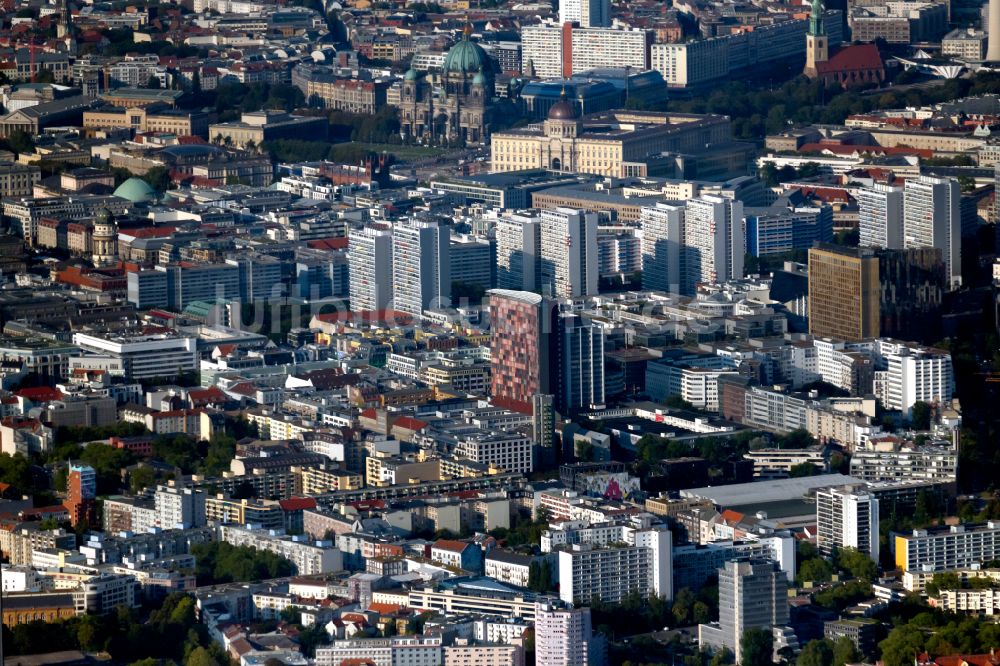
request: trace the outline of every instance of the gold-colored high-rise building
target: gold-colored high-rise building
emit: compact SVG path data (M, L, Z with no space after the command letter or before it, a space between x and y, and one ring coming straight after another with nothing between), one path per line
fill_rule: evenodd
M818 337L831 337L850 341L880 336L880 294L879 259L871 249L823 245L809 249L808 255L809 333Z

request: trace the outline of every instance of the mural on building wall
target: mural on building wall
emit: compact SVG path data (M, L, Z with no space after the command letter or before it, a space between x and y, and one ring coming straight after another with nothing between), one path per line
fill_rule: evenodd
M586 495L614 500L625 500L629 498L640 490L639 479L624 472L597 472L589 474L581 475L578 482L580 487Z

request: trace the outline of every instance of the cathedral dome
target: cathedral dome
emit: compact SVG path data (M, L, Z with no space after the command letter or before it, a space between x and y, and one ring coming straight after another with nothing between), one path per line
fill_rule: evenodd
M133 203L143 203L153 201L157 198L157 193L146 181L133 177L124 182L115 190L114 195L128 200Z
M418 77L417 72L412 68L407 70L404 76L404 81L415 81Z
M564 97L561 100L553 105L548 112L547 119L552 120L571 120L576 118L577 114L574 105Z
M463 73L486 72L491 71L491 63L488 55L482 47L468 38L468 30L462 40L450 49L445 59L443 68L445 73Z

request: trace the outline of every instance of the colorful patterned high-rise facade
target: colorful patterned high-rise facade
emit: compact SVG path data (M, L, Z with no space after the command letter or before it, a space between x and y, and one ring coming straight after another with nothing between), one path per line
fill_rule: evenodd
M545 301L540 295L530 292L500 289L494 289L489 292L490 297L492 378L492 393L494 401L526 413L531 413L531 402L534 395L548 393L549 381L548 335L549 331Z
M88 465L80 464L70 464L67 482L67 496L64 505L70 515L71 524L75 526L83 522L92 526L96 526L96 471Z

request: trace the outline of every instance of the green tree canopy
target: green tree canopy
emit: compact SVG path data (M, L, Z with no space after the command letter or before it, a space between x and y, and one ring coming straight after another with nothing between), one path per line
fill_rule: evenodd
M792 431L783 436L779 437L777 440L779 448L784 449L803 449L813 447L816 443L816 439L805 429L801 428Z
M914 626L908 624L895 627L889 634L886 639L879 643L882 661L888 666L909 666L913 663L915 655L924 651L926 637L923 631Z
M832 666L844 666L849 663L856 663L862 660L863 656L858 649L854 642L846 636L842 636L833 642L833 659Z
M742 657L740 662L741 666L773 666L773 636L771 630L759 629L747 629L741 637L740 649Z
M868 555L857 550L857 549L844 547L837 550L837 566L842 570L846 572L853 577L868 581L874 580L877 572L877 565Z
M799 566L797 578L800 583L811 582L827 582L831 580L833 573L833 568L827 561L821 558L814 558L805 561Z
M814 464L809 462L804 462L795 465L790 468L789 473L789 478L800 478L804 477L815 476L824 472L821 468Z
M222 542L194 545L192 552L196 558L196 575L199 585L203 585L228 582L257 582L261 580L291 575L295 573L295 567L290 561L276 554L244 546L235 546Z
M834 657L834 651L832 642L826 639L816 639L807 643L800 653L796 661L796 666L832 666Z
M697 598L693 591L689 588L685 587L680 590L675 594L672 609L673 616L677 626L688 626L692 621L694 608Z
M921 401L916 401L911 408L911 421L912 427L916 430L929 430L931 423L932 408L928 403Z

